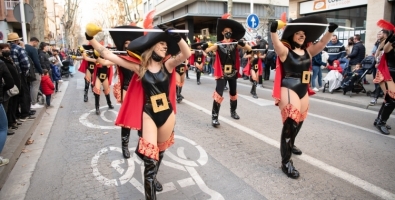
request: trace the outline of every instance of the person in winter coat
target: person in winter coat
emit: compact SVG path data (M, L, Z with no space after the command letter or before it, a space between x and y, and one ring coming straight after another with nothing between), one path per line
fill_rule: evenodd
M323 89L322 84L322 73L321 66L326 66L326 63L322 62L322 52L319 52L317 55L312 58L312 65L313 73L311 82L313 90L316 92L317 92L321 89ZM319 88L316 87L316 80L318 76L318 84Z
M42 92L46 97L46 106L47 108L51 106L50 105L51 96L54 92L55 88L54 85L49 76L49 74L48 70L44 69L43 70L43 75L41 81L41 86Z
M57 67L57 63L59 63L59 61L55 58L57 57L53 57L49 58L53 61L50 62L52 62L51 67L52 77L52 81L55 82L55 90L56 92L60 91L58 89L58 84L61 79L61 75L58 65Z

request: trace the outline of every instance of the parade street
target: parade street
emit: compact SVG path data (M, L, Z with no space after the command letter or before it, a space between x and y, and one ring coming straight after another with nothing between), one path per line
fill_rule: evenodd
M157 198L166 200L205 199L221 200L260 199L395 199L395 130L388 136L380 133L373 125L380 104L368 109L351 105L359 99L364 99L367 105L369 99L366 95L360 94L349 97L339 92L327 94L326 98L311 97L308 117L296 139L295 145L303 151L303 155L293 155L292 160L301 177L295 180L287 177L281 170L280 139L282 125L280 111L274 104L271 87L258 87L257 91L258 99L253 99L250 93L251 86L248 80L238 79L238 108L239 120L234 120L230 116L229 93L225 90L219 118L221 124L217 129L211 126L211 117L212 97L215 86L214 78L207 75L202 76L200 85L196 85L195 72L189 71L190 79L186 80L182 93L185 98L177 107L175 134L175 144L166 151L157 179L163 184L164 190L157 193ZM93 93L89 90L89 102L83 102L83 91L84 85L83 74L79 73L64 81L53 102L54 107L46 110L31 138L35 141L26 147L16 163L0 193L0 199L24 199L28 200L47 199L131 199L136 200L145 198L142 171L145 165L134 153L131 159L124 159L121 152L121 134L120 128L113 125L120 106L110 94L115 108L109 111L102 93L101 98L101 115L95 114ZM130 152L134 152L138 138L136 131L132 131L129 144ZM391 116L387 123L395 129L394 116ZM338 103L343 99L351 99L349 104Z

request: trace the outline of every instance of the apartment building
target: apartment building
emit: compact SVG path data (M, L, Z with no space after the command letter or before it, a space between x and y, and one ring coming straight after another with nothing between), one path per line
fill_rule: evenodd
M216 40L216 27L217 19L221 17L223 14L228 12L228 0L180 0L176 1L168 0L143 0L143 9L145 14L154 8L156 11L155 24L166 24L176 27L174 28L189 30L188 36L191 41L195 38ZM288 1L276 0L233 0L232 16L234 20L241 22L246 28L246 38L249 39L257 35L261 35L266 37L267 33L266 25L269 19L280 19L281 14L284 12L288 12ZM251 14L251 10L260 17L260 24L256 30L247 29L246 20L248 15Z
M390 21L395 25L395 0L312 0L308 1L304 0L289 0L289 17L294 18L316 14L327 16L329 22L333 22L343 26L354 28L355 30L351 31L338 29L336 33L341 41L346 41L351 36L355 34L361 34L362 38L367 50L367 53L371 51L376 40L376 34L380 29L376 24L378 20L383 19Z
M0 41L6 42L7 40L7 34L11 32L16 32L18 33L21 38L22 36L22 28L21 23L18 22L15 18L13 12L15 5L19 4L19 0L0 0ZM28 33L30 29L30 24L26 24L26 29ZM24 3L29 3L29 0L25 0Z

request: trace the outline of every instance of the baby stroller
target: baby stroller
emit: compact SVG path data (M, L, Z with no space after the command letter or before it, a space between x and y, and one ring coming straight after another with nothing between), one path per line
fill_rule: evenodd
M363 71L362 75L351 75L346 75L343 81L342 87L343 89L343 95L345 95L348 91L351 98L351 93L354 93L359 94L360 92L365 93L370 97L371 91L366 91L366 90L363 85L363 81L367 74L372 74L372 73L375 68L376 61L374 56L366 56L361 62L361 68ZM351 69L348 70L351 71Z
M62 65L61 69L61 74L62 78L64 75L67 79L69 76L73 77L73 76L69 70L70 70L70 61L68 60L65 60L63 61L62 62L63 67Z

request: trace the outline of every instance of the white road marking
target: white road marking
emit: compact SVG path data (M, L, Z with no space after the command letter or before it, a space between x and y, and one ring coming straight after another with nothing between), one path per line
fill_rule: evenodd
M240 94L238 94L238 96L243 98L256 104L260 106L274 106L274 101L272 101L260 98L256 99L251 96L244 95Z
M190 186L195 185L195 183L192 178L187 178L185 179L179 180L177 181L181 188L182 186L182 188Z
M185 155L184 151L184 147L178 147L177 150L177 155L182 158L184 159L188 159L187 158Z
M118 115L118 112L113 110L105 110L101 112L100 117L104 120L102 121L110 122L110 123L115 121L116 120L111 120L107 119L107 116L106 118L105 113L108 111L114 113L115 117Z
M164 191L158 192L157 193L159 194L171 191L176 190L176 187L173 182L169 182L169 183L162 184L163 190Z
M325 171L354 185L363 189L384 199L395 199L395 194L359 178L341 170L327 164L319 160L307 155L304 152L302 155L298 156L298 158L316 167ZM219 115L219 120L252 136L260 140L277 148L280 148L280 144L277 141L267 137L247 127L241 125L233 121L227 119ZM189 101L184 99L183 102L190 106L207 114L211 116L211 111L208 110L200 106ZM185 168L189 171L190 166ZM194 180L198 183L198 181Z
M121 129L121 127L113 125L114 126L104 126L91 123L88 119L88 117L90 114L95 112L95 109L93 109L86 113L82 114L79 119L80 123L90 128L101 129ZM108 107L109 106L103 106L98 109L100 109ZM117 111L111 111L115 113ZM103 118L104 122L106 118ZM110 119L109 121L111 122Z
M171 162L165 161L167 160L162 160L162 164L169 167L182 171L186 171L186 169L182 165Z
M224 197L219 193L207 187L207 186L202 179L194 167L185 166L185 167L191 176L197 184L200 189L207 194L211 196L210 200L224 200Z

